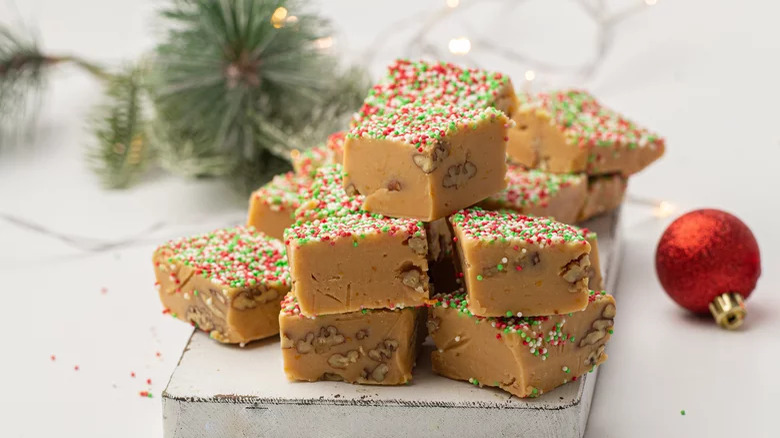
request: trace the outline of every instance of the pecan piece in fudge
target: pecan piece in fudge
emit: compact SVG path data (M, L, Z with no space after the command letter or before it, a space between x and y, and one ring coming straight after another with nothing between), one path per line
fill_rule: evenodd
M459 212L449 217L453 230L456 250L471 311L480 316L524 315L533 316L566 313L583 309L587 305L590 245L580 230L548 218L537 218L507 212L487 211L476 206Z
M289 379L306 381L333 380L353 383L383 385L399 385L412 381L412 371L415 361L418 347L425 333L420 329L427 310L423 307L396 309L370 310L319 316L311 318L303 316L292 293L283 301L279 319L284 370Z
M618 173L627 176L638 172L662 156L665 149L665 142L661 137L627 119L618 113L603 106L588 92L576 90L565 90L535 95L523 94L518 95L519 107L512 115L515 125L509 132L508 155L516 163L556 173L583 172L591 175L598 174Z
M395 217L409 217L432 222L476 203L506 187L505 139L508 121L505 115L494 108L472 109L455 106L430 105L423 102L416 102L385 114L364 120L347 134L344 159L345 187L352 187L365 198L362 209Z
M443 376L481 386L497 387L518 397L535 397L578 378L606 360L605 346L612 333L616 309L613 297L604 293L591 291L587 307L581 311L562 315L535 317L479 317L470 312L465 293L435 296L429 312L428 329L436 347L432 355L433 371Z
M290 289L291 283L284 243L251 228L239 227L218 230L209 233L171 241L157 248L153 256L154 267L160 298L167 312L209 333L212 338L224 343L242 343L278 334L278 315L281 300Z

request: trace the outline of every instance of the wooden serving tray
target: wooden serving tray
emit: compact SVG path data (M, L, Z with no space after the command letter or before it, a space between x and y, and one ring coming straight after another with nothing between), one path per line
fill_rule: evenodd
M419 355L412 384L400 387L355 385L341 382L289 382L284 375L278 338L255 342L243 348L218 344L199 331L194 331L163 394L164 436L168 438L233 437L419 437L473 437L480 436L503 437L530 436L537 437L583 436L585 430L598 370L534 399L520 399L497 389L476 387L466 382L455 381L432 374L430 362L430 346L425 345ZM620 215L618 211L590 220L584 225L598 233L601 262L607 290L613 293L619 265L619 231Z

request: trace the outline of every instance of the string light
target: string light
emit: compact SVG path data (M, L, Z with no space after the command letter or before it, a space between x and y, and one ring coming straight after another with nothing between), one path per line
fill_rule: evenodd
M633 196L627 196L626 203L636 205L640 205L652 208L653 214L656 218L666 218L677 212L677 206L671 202L663 200L659 200L648 198Z
M333 44L333 38L330 36L325 37L319 38L313 41L313 44L316 49L323 50L329 49Z
M472 51L498 56L511 63L517 64L526 69L526 75L534 78L526 80L526 86L543 75L568 75L577 82L586 82L603 63L607 54L617 39L615 28L630 17L656 4L658 0L634 0L634 4L615 11L608 9L606 1L577 0L576 3L595 24L597 29L594 43L595 53L591 59L580 65L558 65L550 63L521 52L493 38L465 37L451 39L447 46L449 53L457 55L464 55ZM485 0L445 0L445 5L422 16L418 11L413 15L395 21L379 31L362 56L366 64L371 64L383 45L405 30L411 30L411 35L402 51L404 57L442 59L446 57L439 45L433 44L427 37L438 24L458 14L466 14L468 9L475 6L484 6ZM501 4L503 8L502 15L507 17L515 8L527 2L515 0L494 0L490 2ZM471 63L476 64L472 58Z
M665 218L671 216L677 208L673 204L667 201L660 201L657 206L654 210L654 215L659 218Z
M448 46L451 53L460 55L468 53L471 49L471 43L469 39L465 37L460 37L458 38L454 38L450 40Z
M468 53L471 49L471 43L469 39L465 37L458 38L454 38L449 41L449 51L453 54L460 55L464 55Z
M288 12L285 7L278 7L273 13L270 20L274 28L280 28L284 26L287 18Z

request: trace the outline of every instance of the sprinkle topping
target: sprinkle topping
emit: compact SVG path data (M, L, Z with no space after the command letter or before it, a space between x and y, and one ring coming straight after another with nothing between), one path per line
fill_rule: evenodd
M344 216L334 216L321 221L307 222L300 223L286 229L284 235L286 243L301 246L311 242L335 242L342 239L350 239L354 246L358 246L360 241L368 236L381 235L401 235L405 237L417 237L426 238L424 223L420 221L406 218L391 218L376 214L372 214L363 212Z
M557 126L572 144L589 149L596 147L603 148L615 148L624 147L631 149L642 147L657 147L664 144L664 140L657 135L639 126L612 110L604 107L591 95L585 91L575 90L567 90L549 93L541 93L535 96L524 94L518 96L521 109L536 108L544 110L550 114L552 124Z
M503 124L507 123L506 116L500 111L494 108L466 108L454 105L429 104L421 99L416 102L400 107L394 111L389 111L365 119L347 134L347 138L360 138L383 139L404 142L415 147L425 147L433 145L447 136L467 128L475 129L483 122L499 122Z
M316 316L307 317L300 313L300 308L293 292L290 292L285 296L281 302L281 314L288 316L296 316L303 318L315 319L318 317ZM363 309L359 311L364 315L375 312L382 312L397 311L405 309L406 307L402 305L395 305L390 308L376 309Z
M213 232L171 241L159 247L156 251L168 264L181 263L194 269L196 274L224 287L238 288L251 287L261 284L271 286L280 285L287 286L291 284L285 248L279 240L271 238L251 227L238 227L217 230Z
M487 211L477 206L457 212L450 217L450 222L468 238L487 243L502 242L514 242L523 241L529 244L536 244L542 246L552 246L569 242L587 244L584 236L581 231L571 226L546 218L539 218L503 211Z
M374 115L381 115L391 110L422 99L435 103L445 103L472 108L486 108L493 107L504 86L511 90L508 78L500 73L491 72L475 69L464 68L450 63L440 62L414 61L400 59L388 66L387 75L371 89L360 110L353 118L353 126Z
M490 197L486 201L499 207L517 210L536 206L547 207L551 198L555 197L562 189L586 183L586 176L582 174L554 174L535 169L527 170L520 166L508 164L507 177L508 183L506 189Z
M304 175L297 175L291 171L286 173L274 176L272 180L257 190L252 194L253 198L262 202L266 205L270 206L272 210L277 211L284 209L295 209L300 206L301 198L301 193L305 187L311 184L311 179Z
M340 131L330 135L327 140L325 145L317 146L302 152L295 151L292 155L293 163L297 173L311 177L319 167L329 164L341 163L343 159L343 150L346 132Z
M322 219L332 216L342 216L362 211L363 197L359 195L349 196L343 186L344 176L343 167L339 164L324 165L316 170L312 183L301 191L301 206L295 211L295 218L298 222Z

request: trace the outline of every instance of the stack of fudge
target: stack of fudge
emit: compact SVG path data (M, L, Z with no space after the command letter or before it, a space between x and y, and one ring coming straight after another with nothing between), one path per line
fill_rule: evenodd
M581 376L606 359L605 345L611 334L616 309L614 299L603 291L596 235L573 224L620 206L628 177L664 154L664 140L605 108L584 91L516 95L508 76L446 63L399 60L388 67L387 75L373 87L346 131L333 134L323 146L292 154L294 171L276 177L251 195L247 225L170 242L157 249L154 258L160 296L168 312L206 331L219 342L242 343L280 333L285 372L290 380L334 380L364 384L398 385L410 382L418 348L428 332L435 346L431 357L436 374L482 386L498 387L519 397L534 397Z

